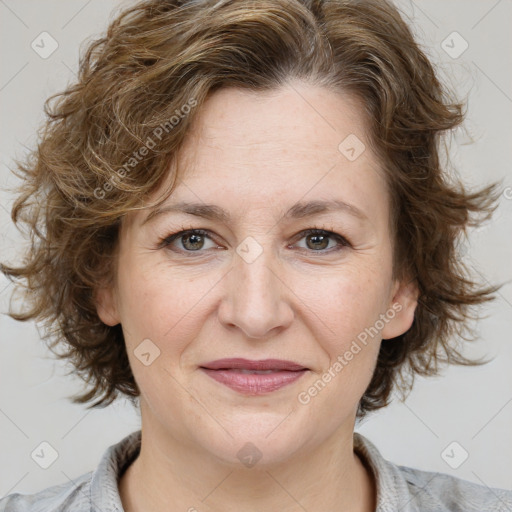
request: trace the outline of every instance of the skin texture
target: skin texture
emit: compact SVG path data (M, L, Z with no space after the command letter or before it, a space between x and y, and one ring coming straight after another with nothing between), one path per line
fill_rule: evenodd
M367 140L361 107L348 97L306 83L292 82L270 93L252 92L227 87L212 94L197 117L178 161L187 170L166 205L187 201L215 204L230 212L231 220L224 222L174 212L160 213L144 224L148 211L138 211L125 218L121 227L116 285L98 290L98 314L107 325L122 324L132 369L141 392L142 442L140 457L128 468L119 485L126 512L162 510L212 510L349 511L368 512L375 509L375 488L373 478L353 452L353 433L358 403L370 381L382 339L392 338L405 332L412 324L417 295L412 283L392 280L392 245L389 226L389 200L386 185ZM245 396L211 379L198 368L204 363L225 357L253 359L278 358L297 362L309 369L297 382L261 396ZM393 317L306 406L298 401L298 395L314 384L348 350L359 333L372 325L395 304ZM344 200L365 213L364 221L342 210L295 219L282 219L283 213L299 201L326 200ZM366 145L366 150L352 162L338 150L339 143L353 133ZM208 229L209 236L191 243L180 237L165 247L159 246L160 240L184 229ZM144 339L149 339L160 349L160 355L147 367L133 353ZM312 228L324 229L344 236L352 246L343 246L333 236L324 244L300 232ZM253 468L247 468L236 455L247 442L256 447L262 457ZM249 264L236 250L248 236L255 240L250 251L263 251Z

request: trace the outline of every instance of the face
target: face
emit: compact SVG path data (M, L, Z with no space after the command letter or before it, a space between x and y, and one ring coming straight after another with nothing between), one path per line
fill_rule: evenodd
M107 325L122 324L133 374L141 390L142 428L225 462L238 462L237 452L249 442L258 448L264 464L280 463L316 448L337 436L352 435L358 403L371 379L381 340L403 334L412 324L415 305L411 285L392 280L392 245L389 226L389 196L376 159L371 153L359 104L326 89L296 82L266 94L227 88L216 91L202 108L179 158L184 172L178 185L160 210L137 211L126 218L121 228L116 287L99 291L98 312ZM258 367L242 362L211 363L224 358L258 361L272 359L287 361ZM268 373L247 373L256 368Z

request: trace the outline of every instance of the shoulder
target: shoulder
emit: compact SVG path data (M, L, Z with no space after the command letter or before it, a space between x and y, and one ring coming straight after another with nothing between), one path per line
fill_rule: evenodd
M408 486L411 494L419 506L428 506L430 510L457 512L503 512L512 511L512 491L490 487L474 483L457 477L442 473L425 471L403 466L397 466Z
M127 436L119 442L109 447L105 452L96 470L90 472L63 484L52 486L33 494L26 494L14 493L0 499L0 512L84 512L88 511L115 512L122 512L123 508L118 490L118 480L121 474L138 455L140 450L141 434L140 430Z
M383 458L376 446L371 441L358 433L354 434L354 450L373 474L377 485L377 512L393 512L397 510L404 512L512 512L512 491L494 488L474 483L443 473L427 471L394 464Z
M0 499L0 512L53 512L78 511L89 510L90 504L90 488L92 471L81 476L73 481L53 486L32 494L24 494L14 493Z

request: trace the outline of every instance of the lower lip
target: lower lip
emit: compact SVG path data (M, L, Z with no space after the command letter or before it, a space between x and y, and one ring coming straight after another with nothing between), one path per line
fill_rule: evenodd
M277 371L272 373L262 374L249 374L237 372L236 370L213 370L205 368L200 369L213 379L225 385L238 392L249 395L259 395L275 391L296 381L305 374L307 370L295 371Z

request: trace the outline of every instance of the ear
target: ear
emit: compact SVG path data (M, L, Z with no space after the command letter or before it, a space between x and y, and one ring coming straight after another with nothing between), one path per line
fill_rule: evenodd
M109 326L114 326L120 323L120 321L116 299L115 292L111 286L104 286L96 290L94 296L95 298L96 310L102 322Z
M386 324L382 331L382 339L389 339L394 338L403 334L412 326L415 310L418 302L419 292L416 279L399 282L395 282L392 293L392 298L388 306L388 312L394 312L394 316L389 315L390 320Z

